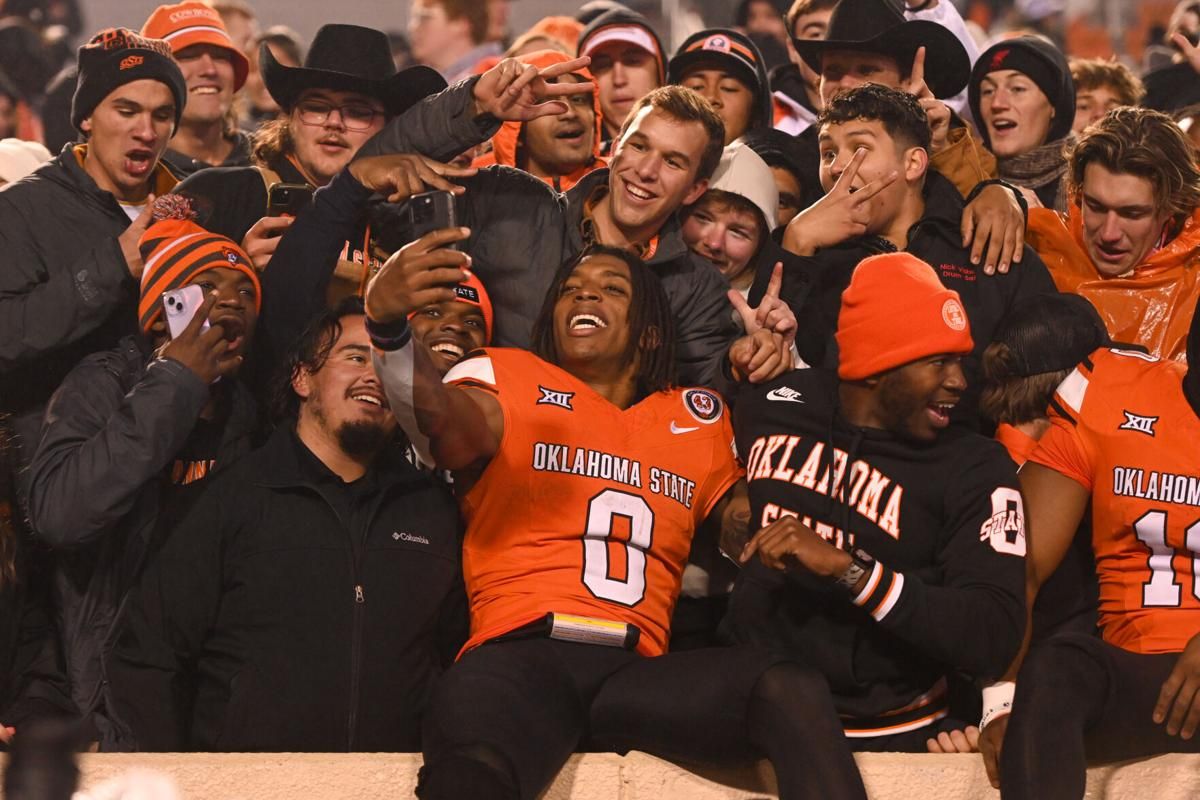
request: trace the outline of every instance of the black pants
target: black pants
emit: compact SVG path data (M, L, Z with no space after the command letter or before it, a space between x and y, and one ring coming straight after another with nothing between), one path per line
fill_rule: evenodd
M823 678L811 669L747 648L714 648L647 658L620 649L537 638L488 643L469 652L446 674L435 693L423 730L424 766L417 793L426 800L473 798L534 798L553 778L572 752L581 749L622 752L637 749L677 761L697 763L734 763L767 756L775 766L781 798L865 798L865 792Z
M1082 798L1085 792L1087 763L1144 757L1169 752L1200 752L1200 739L1185 740L1166 734L1165 725L1155 724L1151 716L1162 686L1178 658L1178 654L1145 655L1125 651L1093 636L1066 634L1046 640L1031 650L1019 674L1014 708L1003 746L1001 764L1002 796L1005 800L1024 798Z

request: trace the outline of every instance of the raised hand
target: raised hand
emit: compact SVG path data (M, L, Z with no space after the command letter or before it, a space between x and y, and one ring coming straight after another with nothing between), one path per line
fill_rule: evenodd
M752 308L737 290L729 289L727 296L742 320L744 330L750 335L764 328L782 336L786 347L790 350L795 338L797 329L797 320L790 306L779 297L782 284L783 262L776 262L765 293L758 307Z
M417 154L394 154L363 158L352 162L349 168L351 173L361 184L377 193L386 194L389 202L400 202L415 194L431 190L438 190L461 194L465 192L465 187L450 182L450 178L468 177L477 174L477 168L449 165Z
M295 217L287 216L273 217L265 216L257 221L247 232L242 241L242 248L250 258L256 269L261 272L266 269L284 233L294 221Z
M871 218L871 200L881 191L889 186L900 176L894 171L857 189L852 188L860 167L867 155L865 148L859 148L828 194L796 216L787 226L782 245L792 253L803 256L810 256L820 249L838 244L848 239L865 234Z
M924 79L925 69L926 47L920 47L915 55L909 78L904 85L905 91L915 96L926 113L931 133L931 155L940 152L946 145L950 128L951 112L948 106L934 96Z
M734 377L738 380L745 380L751 383L761 383L771 380L786 371L792 368L792 359L789 347L785 345L783 337L766 329L760 329L754 333L741 337L732 344L728 353Z
M1200 47L1193 45L1183 33L1176 32L1172 37L1172 41L1178 47L1188 62L1196 72L1200 73Z
M144 266L139 246L139 240L153 221L153 207L155 195L149 194L146 199L146 204L143 210L118 238L118 242L124 255L127 267L132 277L136 280L140 279Z
M555 84L552 80L579 70L590 64L590 58L582 57L573 60L556 64L540 69L514 58L506 58L484 74L474 86L475 115L490 114L503 121L527 121L544 116L561 114L568 110L566 102L552 99L561 96L566 96L595 91L594 82Z
M159 357L170 358L184 365L206 384L211 384L221 377L234 373L244 360L241 355L233 355L237 350L241 337L228 342L223 327L219 324L212 324L206 331L202 328L218 298L217 292L212 292L205 299L181 334L167 342L160 350Z
M471 232L466 228L445 228L430 232L400 249L388 259L369 283L364 299L368 317L377 322L393 322L405 318L414 310L455 298L454 286L466 279L471 261L470 256L458 250L450 249L446 246L468 238Z

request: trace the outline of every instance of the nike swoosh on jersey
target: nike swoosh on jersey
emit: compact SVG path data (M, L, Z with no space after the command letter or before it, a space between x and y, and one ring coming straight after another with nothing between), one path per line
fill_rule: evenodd
M670 424L670 429L672 434L682 434L694 431L699 430L699 426L693 427L679 427L673 419Z
M799 392L788 387L780 387L770 391L767 395L767 399L774 401L782 401L804 403L802 396Z

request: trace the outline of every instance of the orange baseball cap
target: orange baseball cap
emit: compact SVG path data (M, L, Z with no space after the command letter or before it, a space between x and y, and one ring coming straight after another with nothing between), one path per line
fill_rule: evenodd
M249 70L249 61L233 42L218 12L206 3L189 0L178 4L158 6L147 20L141 31L141 35L167 41L173 54L193 45L206 44L222 48L230 52L235 75L234 90L239 90L245 83Z

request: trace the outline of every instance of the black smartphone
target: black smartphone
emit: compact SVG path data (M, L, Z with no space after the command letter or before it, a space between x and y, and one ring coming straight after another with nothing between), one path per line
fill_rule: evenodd
M458 227L454 195L446 191L431 191L414 195L405 203L403 214L407 221L410 231L411 241L435 230ZM452 249L457 249L457 243L446 246Z
M267 216L276 217L287 215L295 216L310 203L313 195L314 189L306 184L286 183L276 183L269 186L268 195Z

